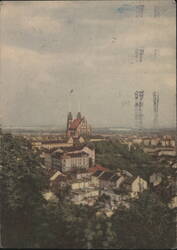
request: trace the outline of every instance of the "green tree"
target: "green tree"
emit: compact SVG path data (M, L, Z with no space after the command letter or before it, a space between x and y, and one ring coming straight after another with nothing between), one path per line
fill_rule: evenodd
M48 181L40 165L40 156L34 153L30 143L22 138L14 137L10 134L6 134L1 137L2 142L1 153L1 162L2 166L0 173L1 202L2 208L1 212L2 224L2 238L3 246L8 247L33 247L33 224L35 211L38 206L42 206L45 202L42 195L42 191L48 187Z
M168 207L168 206L161 202L158 197L154 194L147 191L141 195L140 199L132 202L129 208L118 209L112 217L112 221L114 230L119 237L119 243L122 248L135 249L133 248L144 249L161 249L170 248L173 246L175 238L174 235L175 230L175 226L173 222L174 216L172 212Z

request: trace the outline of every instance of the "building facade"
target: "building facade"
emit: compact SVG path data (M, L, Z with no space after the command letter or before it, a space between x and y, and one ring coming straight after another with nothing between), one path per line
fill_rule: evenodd
M39 141L32 141L32 146L33 148L37 148L41 150L42 149L46 149L50 150L52 149L56 149L60 147L69 147L73 146L73 139L74 138L70 137L69 138L53 140Z
M52 167L56 168L63 172L67 172L72 170L75 169L88 169L89 167L89 156L88 154L84 152L76 153L63 153L65 154L58 152L52 154Z
M61 150L64 154L64 152L67 153L79 153L84 152L88 154L89 155L89 159L90 163L89 165L90 167L95 165L95 149L92 147L88 145L82 144L82 145L70 147L62 147Z
M69 112L67 119L67 127L66 134L69 138L70 136L73 137L86 136L90 136L91 134L91 127L88 123L85 117L82 117L80 112L78 112L77 116L74 120L71 112Z

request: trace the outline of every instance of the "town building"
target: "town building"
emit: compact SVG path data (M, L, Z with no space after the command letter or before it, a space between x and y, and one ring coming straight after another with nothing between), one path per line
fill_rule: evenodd
M56 149L60 147L69 147L73 146L73 142L74 142L72 137L68 137L70 138L59 139L47 140L38 140L40 141L36 140L32 141L32 147L35 148L42 150L40 149L46 149L50 150L52 149Z
M62 172L67 172L72 170L73 169L88 169L89 167L89 156L87 153L83 152L75 152L63 153L58 151L56 151L51 154L52 159L52 167L55 168L59 169Z
M93 186L98 187L100 186L100 182L99 177L105 172L101 170L98 170L92 174L91 179L91 183L92 181Z
M117 192L113 190L111 190L103 189L102 191L101 189L100 195L106 195L108 198L109 196L111 207L116 209L119 205L124 205L126 201L128 201L130 197L128 194L120 193L122 192Z
M59 167L61 164L62 155L64 157L63 160L62 164L66 163L67 164L72 165L76 163L76 166L82 166L83 162L85 167L86 163L87 165L87 160L84 161L84 159L76 159L77 157L75 157L74 156L81 154L82 156L87 155L87 156L89 163L89 167L91 167L95 165L95 150L92 146L84 144L81 144L83 145L68 147L61 147L56 150L54 149L47 150L49 149L43 149L41 156L43 158L44 164L47 168L55 167L59 168ZM66 161L65 163L64 158L67 156L70 156L69 158L67 157ZM74 157L75 158L75 159L75 160L71 159ZM73 157L71 157L72 154L73 156ZM60 157L60 162L59 160Z
M161 183L163 178L163 174L159 172L155 173L155 172L149 177L149 181L150 185L156 186L160 184Z
M57 203L59 200L57 196L51 191L46 191L48 192L45 192L42 194L45 200L49 202Z
M84 152L88 154L89 156L89 165L90 167L95 165L95 150L93 146L85 144L80 145L71 147L61 147L60 151L64 153L79 153Z
M90 185L90 180L88 179L78 179L74 180L71 184L71 189L74 190L80 190L88 188Z
M151 140L149 139L144 139L143 142L144 146L150 146L151 142Z
M147 181L146 181L142 178L138 176L134 176L132 177L127 178L121 183L120 187L122 191L128 192L131 196L131 198L137 198L140 193L141 193L148 188L148 184Z
M79 111L76 118L74 120L71 112L69 112L67 119L67 128L66 133L67 137L76 137L85 136L87 137L91 135L91 127L88 123L85 117L82 117L81 113Z
M91 177L92 173L88 171L90 169L82 169L78 170L75 170L75 175L74 175L76 179L81 180L81 179L88 180L86 179L91 179ZM73 173L72 174L73 176Z
M152 138L151 141L151 146L157 147L156 146L160 145L160 138Z
M97 171L100 170L105 172L106 171L111 171L109 169L97 164L94 166L89 168L88 171L89 172L93 174Z
M80 204L87 205L85 204L90 205L90 202L92 206L93 205L97 199L99 195L99 190L94 188L87 188L84 190L74 190L72 193L72 197L71 201L75 204L80 205Z
M176 151L174 150L163 150L159 152L158 151L158 156L167 156L176 157Z
M52 162L51 153L54 151L52 150L44 149L41 154L40 156L43 160L43 164L44 164L46 168L50 169L52 166Z
M171 167L175 169L177 168L177 162L172 162Z
M174 196L171 200L168 205L170 209L171 208L172 209L177 208L177 196Z
M142 138L134 138L136 139L132 139L132 143L135 144L139 145L142 144L143 140Z
M100 167L100 170L98 170L92 174L91 179L92 182L94 186L100 187L100 189L106 189L104 188L114 189L118 189L120 186L123 181L128 178L132 178L133 177L132 174L127 171L123 170L119 170L119 169L115 172L111 171L107 169L106 168L106 172L103 167Z
M120 177L116 174L112 172L105 172L99 177L100 183L100 187L101 189L106 188L114 188L115 186L115 189L117 185L116 185L118 180Z
M49 182L50 180L50 186L51 190L55 192L56 193L69 185L68 178L68 177L59 171L57 171L50 177Z

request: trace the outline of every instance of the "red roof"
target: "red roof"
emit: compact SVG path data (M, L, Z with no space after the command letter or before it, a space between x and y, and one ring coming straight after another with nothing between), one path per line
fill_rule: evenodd
M81 119L74 119L70 125L70 129L76 129L79 125L81 121Z
M88 169L88 172L95 172L99 170L102 171L109 171L109 169L107 168L105 168L100 165L95 165L95 166Z

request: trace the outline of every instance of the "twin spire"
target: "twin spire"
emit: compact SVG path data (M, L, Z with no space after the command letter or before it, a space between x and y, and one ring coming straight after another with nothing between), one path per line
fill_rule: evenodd
M68 115L68 120L73 120L73 117L71 112L69 112Z
M71 112L69 112L68 115L68 120L73 120L73 116ZM81 112L78 112L77 115L77 119L82 119Z
M81 112L78 112L77 115L77 119L82 119Z
M67 125L66 136L68 137L73 136L78 138L80 135L85 136L89 136L91 133L91 127L87 122L87 121L84 116L82 118L81 112L78 112L76 118L73 119L73 116L71 112L69 112L67 118Z

